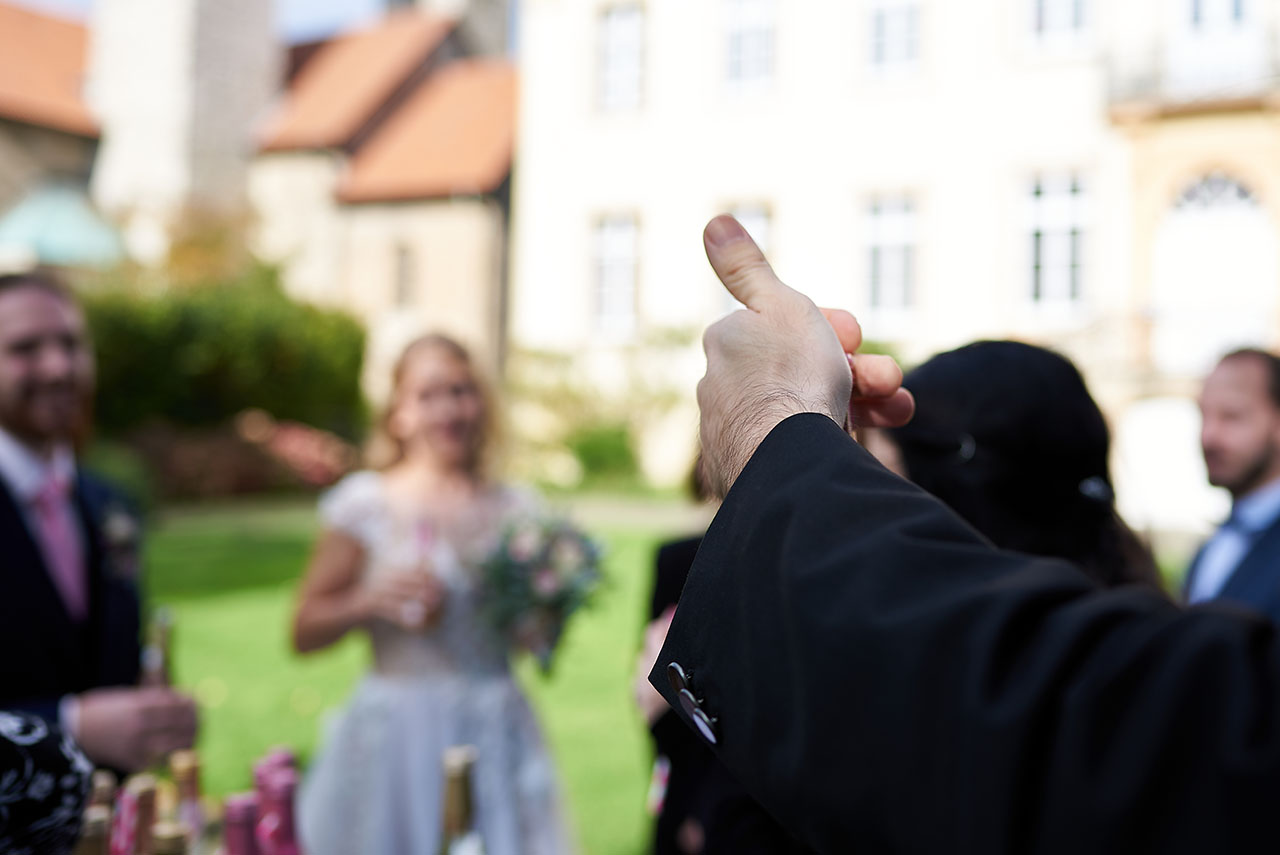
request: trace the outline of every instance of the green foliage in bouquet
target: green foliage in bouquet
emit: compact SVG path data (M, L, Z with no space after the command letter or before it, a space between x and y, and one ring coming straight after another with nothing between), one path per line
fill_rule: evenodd
M119 436L154 420L187 427L218 426L248 408L260 408L280 419L294 420L351 437L362 431L367 414L359 383L366 335L358 322L346 314L293 301L281 289L274 269L254 266L238 276L222 281L146 290L109 284L86 292L84 301L98 357L99 373L96 421L103 433Z
M526 649L535 656L544 673L549 672L555 650L568 619L579 609L590 602L602 581L600 566L601 549L598 544L565 520L528 518L515 521L504 529L500 542L483 564L482 604L492 628L513 646Z

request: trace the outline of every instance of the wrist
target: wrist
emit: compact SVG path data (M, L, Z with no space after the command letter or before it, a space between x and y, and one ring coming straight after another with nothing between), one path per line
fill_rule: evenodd
M782 393L738 407L735 412L748 414L741 421L738 430L721 434L724 438L715 469L719 473L718 494L723 497L736 481L760 446L779 424L796 415L812 412L825 415L824 408L807 405L796 396Z
M78 697L74 695L65 695L60 699L58 707L58 723L62 731L74 741L79 742L81 738L80 729L80 702Z

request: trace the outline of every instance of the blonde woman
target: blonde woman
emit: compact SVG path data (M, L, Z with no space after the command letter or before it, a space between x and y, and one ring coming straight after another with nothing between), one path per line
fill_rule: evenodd
M300 797L299 812L303 843L309 855L435 855L440 842L443 793L442 754L449 745L470 744L479 749L474 781L477 821L488 855L558 855L568 850L551 763L530 708L508 669L508 650L477 614L477 566L495 545L505 519L535 509L533 497L489 479L485 469L492 442L493 405L467 351L452 339L434 334L411 343L394 367L392 399L382 426L395 451L391 465L350 475L323 497L320 508L324 528L300 591L294 625L294 645L303 653L325 648L353 630L369 633L374 660L316 760Z

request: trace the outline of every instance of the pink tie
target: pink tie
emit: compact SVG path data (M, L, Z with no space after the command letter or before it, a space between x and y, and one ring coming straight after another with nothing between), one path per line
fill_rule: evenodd
M48 569L70 615L74 621L84 620L88 610L86 586L81 547L69 501L69 485L65 480L52 476L36 496L35 509L41 544Z

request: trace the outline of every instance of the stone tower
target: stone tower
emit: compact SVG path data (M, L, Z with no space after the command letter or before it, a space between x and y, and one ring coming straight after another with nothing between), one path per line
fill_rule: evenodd
M121 225L129 252L140 261L157 264L167 256L175 228L191 217L197 222L234 220L245 214L247 164L255 149L255 134L281 81L282 53L275 32L272 0L96 0L92 20L92 37L87 97L101 124L101 144L92 180L92 194L99 207Z
M415 0L419 8L438 14L459 19L460 28L472 52L479 55L499 57L506 56L511 52L512 26L512 0ZM390 0L389 6L412 5L412 0Z

